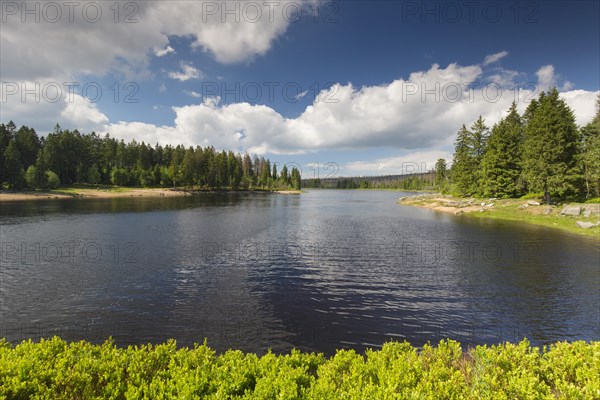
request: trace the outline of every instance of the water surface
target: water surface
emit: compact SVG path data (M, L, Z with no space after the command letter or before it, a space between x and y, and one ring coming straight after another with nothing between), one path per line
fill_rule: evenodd
M560 340L600 340L600 291L599 250L596 242L544 227L451 215L395 204L400 192L312 190L300 195L276 195L261 193L204 194L196 197L77 200L55 200L2 204L0 220L1 248L0 291L0 335L12 341L57 334L69 340L84 339L99 343L112 335L118 345L162 342L172 337L185 346L208 339L208 344L220 351L232 347L261 353L267 350L286 351L293 347L329 353L340 347L354 348L377 347L387 340L407 340L417 346L449 336L468 345L528 339L538 345Z

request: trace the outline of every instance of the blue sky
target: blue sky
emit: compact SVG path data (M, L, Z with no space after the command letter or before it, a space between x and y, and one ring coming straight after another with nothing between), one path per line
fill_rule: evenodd
M271 3L271 10L260 1L261 17L245 2L178 1L169 3L154 1L132 7L124 1L116 22L112 2L89 2L102 8L102 18L92 23L77 9L71 22L63 8L63 16L52 23L53 10L39 8L39 23L29 14L24 22L20 3L10 7L3 2L1 32L2 120L35 126L39 134L46 134L58 121L63 127L105 133L138 141L207 146L262 154L279 163L295 162L303 166L304 178L315 173L307 167L311 162L338 164L338 175L373 175L408 172L404 170L431 166L437 157L451 157L454 135L462 123L471 124L481 113L491 125L498 120L514 98L521 109L540 91L556 85L575 112L579 124L587 123L593 114L595 96L600 87L600 1L477 2L353 1L326 2L292 1ZM59 84L65 91L55 103L42 91L38 102L33 95L23 96L24 88L35 88L35 82L43 88ZM66 96L65 82L78 82L74 96ZM122 19L130 12L138 22L126 23ZM452 97L458 83L463 91ZM226 6L234 12L223 16ZM299 9L302 14L284 14Z

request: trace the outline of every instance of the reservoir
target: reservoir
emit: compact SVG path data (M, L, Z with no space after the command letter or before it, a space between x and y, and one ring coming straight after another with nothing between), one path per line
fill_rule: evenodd
M263 353L270 349L278 353L295 348L332 354L336 348L377 348L389 340L406 340L417 346L449 337L465 345L490 344L527 338L536 346L562 340L600 340L600 260L598 242L549 228L511 222L452 215L396 204L397 198L411 194L390 191L310 190L300 195L257 193L207 193L190 197L53 200L1 204L0 336L12 342L58 335L67 340L87 340L99 344L111 335L118 346L163 342L173 337L181 347L206 342L220 352L230 348Z

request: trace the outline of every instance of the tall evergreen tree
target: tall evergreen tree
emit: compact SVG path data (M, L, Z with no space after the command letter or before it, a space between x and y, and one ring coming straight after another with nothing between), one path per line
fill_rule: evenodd
M453 158L453 163L451 169L451 174L452 180L455 185L457 191L462 195L470 195L474 193L476 184L475 166L476 166L473 156L471 134L464 124L459 131L455 143L455 150Z
M582 128L581 133L582 142L581 157L586 197L592 197L593 196L600 197L600 93L596 100L596 112L595 116L589 124Z
M537 107L533 111L525 128L525 138L523 152L523 172L531 191L543 191L546 202L550 203L552 194L563 195L576 189L577 180L581 177L577 162L579 134L572 111L560 97L557 89L553 88L545 95L540 95Z
M441 189L445 186L447 178L447 164L445 159L438 159L435 165L435 184L436 188Z
M483 176L482 183L483 193L485 196L505 198L506 197L514 197L518 195L521 186L519 182L522 171L522 159L521 150L523 143L523 126L515 104L517 103L513 102L509 110L507 116L494 126L488 141L487 150L484 155L482 161L482 172Z

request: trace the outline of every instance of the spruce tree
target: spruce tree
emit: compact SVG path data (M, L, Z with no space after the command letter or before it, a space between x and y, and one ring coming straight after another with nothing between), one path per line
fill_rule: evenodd
M444 189L445 185L446 185L447 173L447 164L445 159L438 159L435 165L435 187L439 189Z
M525 128L525 138L523 152L523 164L524 174L531 191L543 191L546 202L550 203L552 193L561 196L576 190L577 180L581 177L577 162L579 134L572 111L560 97L557 89L553 88L545 95L540 95L539 103L532 113Z
M472 134L467 129L465 125L459 130L455 144L455 150L453 158L453 164L451 168L451 177L457 191L463 196L473 194L475 190L475 185L476 181L475 176L475 161L473 157L472 146Z
M581 133L582 143L581 156L584 181L584 190L587 198L594 196L600 197L600 93L596 100L596 112L595 116L589 124L582 128Z
M508 197L516 197L519 193L520 186L519 181L521 175L522 167L521 149L523 142L523 126L517 110L515 102L513 102L506 117L493 127L488 143L487 149L482 160L482 185L484 196L505 198Z

